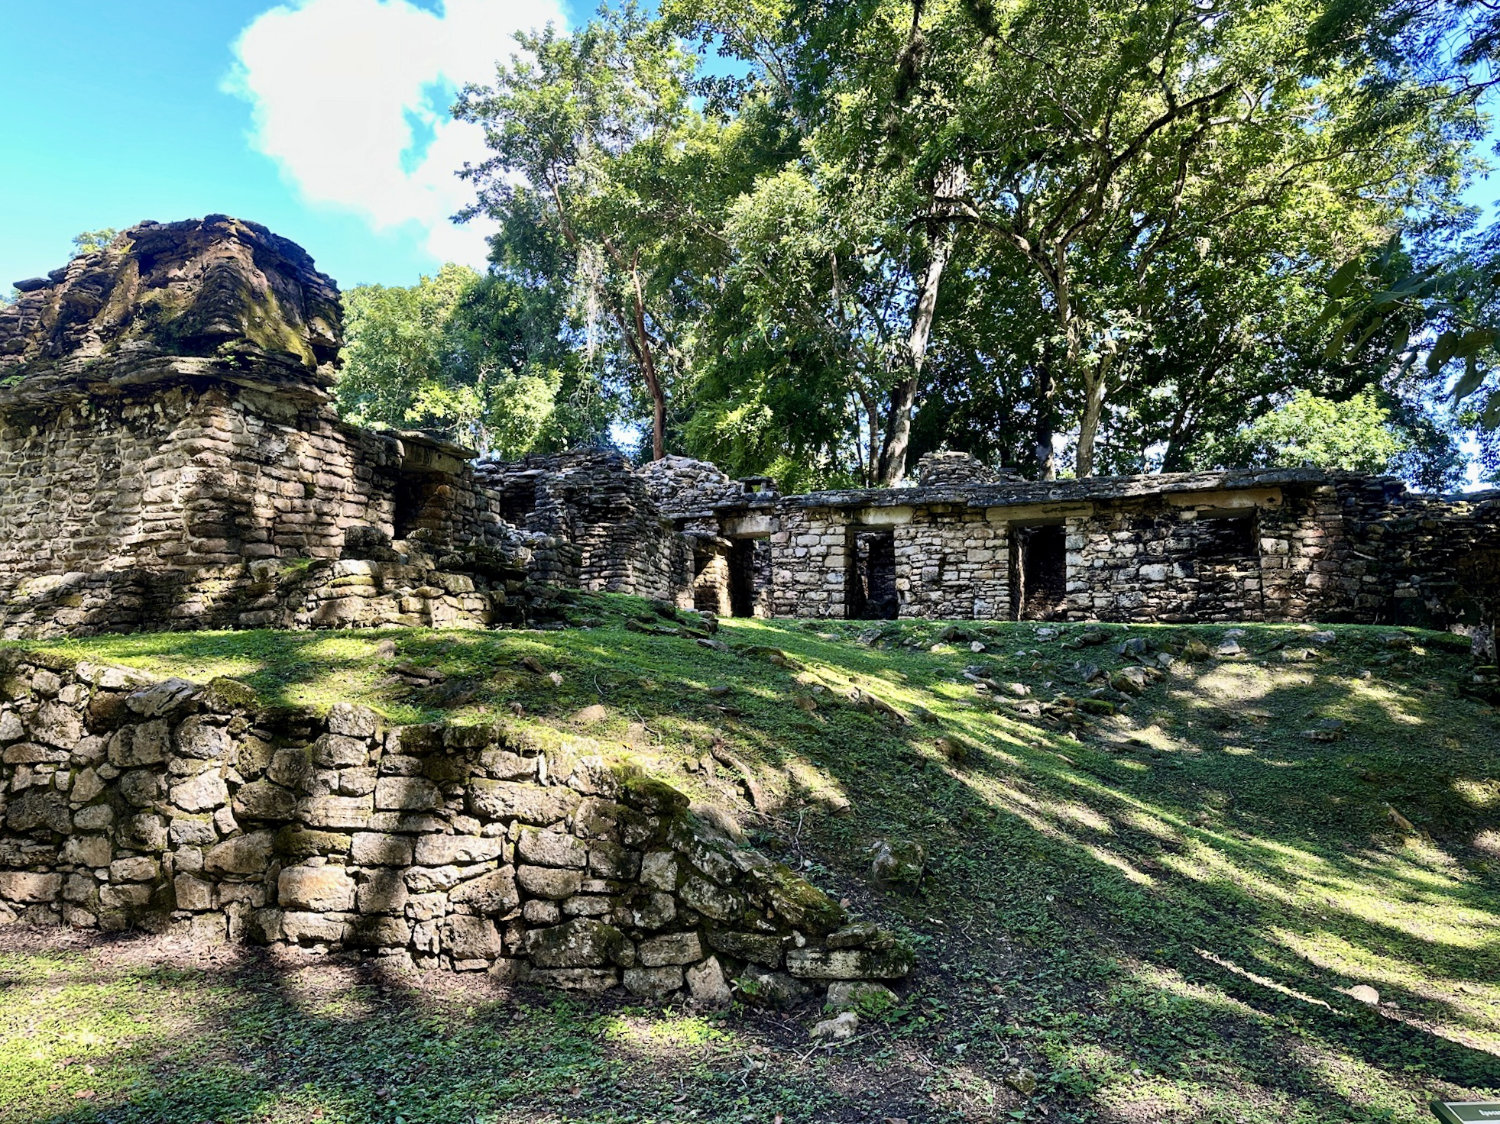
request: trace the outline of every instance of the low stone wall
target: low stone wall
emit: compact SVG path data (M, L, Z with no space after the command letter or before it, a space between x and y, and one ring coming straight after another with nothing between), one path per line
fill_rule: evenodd
M207 942L248 940L364 950L404 966L488 971L502 978L590 992L619 988L656 999L683 992L704 1003L725 1003L736 983L746 998L796 1000L836 980L902 978L912 958L890 935L848 920L839 905L789 870L716 835L689 814L686 796L629 768L604 761L588 743L560 743L545 750L520 731L509 728L410 726L386 729L371 711L340 704L327 716L258 708L240 683L148 682L135 672L7 649L0 660L0 921L176 932Z

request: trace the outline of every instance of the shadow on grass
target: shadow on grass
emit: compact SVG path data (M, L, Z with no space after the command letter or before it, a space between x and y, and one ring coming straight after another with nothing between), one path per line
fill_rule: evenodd
M735 622L722 632L742 653L710 651L682 639L628 632L614 619L601 628L555 633L161 634L91 640L78 651L192 674L195 667L247 680L271 704L368 701L403 721L446 714L473 720L516 703L536 719L576 733L579 708L602 701L612 716L588 734L638 745L630 727L643 726L664 768L694 763L719 738L755 769L782 804L759 823L758 841L793 861L816 855L829 865L809 873L851 895L862 909L905 924L921 947L924 973L905 1012L881 1033L889 1049L922 1059L929 1111L1047 1112L1049 1120L1425 1120L1425 1096L1500 1094L1500 881L1470 843L1500 809L1500 740L1491 709L1425 685L1462 674L1456 653L1390 653L1377 630L1346 629L1318 662L1182 664L1133 704L1127 721L1098 720L1075 735L977 696L962 670L980 662L992 678L1026 683L1039 699L1066 690L1070 664L1089 659L1109 671L1125 662L1104 646L1077 652L1039 641L1033 626L967 626L988 648L925 650L939 624L890 629L923 642L896 650L856 645L854 626ZM873 894L860 880L860 846L884 835L920 837L932 853L925 890L915 897ZM1247 649L1306 642L1304 629L1251 627ZM1040 1091L1028 1102L1002 1084L1021 1060L1038 1070ZM1113 629L1111 635L1218 638L1223 628ZM438 688L392 680L397 662L440 670ZM302 1042L346 1042L338 1020L304 1026ZM505 1027L476 1016L497 1059L510 1056ZM480 1105L501 1104L439 1072L434 1084ZM882 698L906 720L849 702L854 687ZM1330 719L1344 723L1335 742L1312 742L1302 732ZM1346 994L1353 985L1375 983L1383 997L1378 1011ZM1391 825L1389 804L1428 834L1404 837ZM963 761L951 762L935 746L939 736L968 748ZM784 649L794 667L746 651L755 644ZM527 656L561 678L559 685L519 664ZM713 792L702 772L668 779ZM285 995L263 1017L301 1008ZM376 1050L376 1019L359 1049ZM415 1006L385 1021L426 1018ZM396 645L394 657L375 656L381 639ZM356 1066L334 1083L365 1080ZM936 721L912 721L919 705Z

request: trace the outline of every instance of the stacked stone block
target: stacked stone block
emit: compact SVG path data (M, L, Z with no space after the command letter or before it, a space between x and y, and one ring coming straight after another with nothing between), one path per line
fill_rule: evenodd
M326 716L259 709L238 683L146 682L134 672L9 651L0 666L0 921L162 931L209 942L245 940L364 951L402 966L487 971L501 978L589 992L617 988L654 999L682 993L711 1004L725 1002L734 979L755 979L751 993L805 994L834 980L900 978L911 969L910 953L869 924L851 925L840 907L791 871L698 825L681 793L578 744L543 752L521 731L485 727L411 726L385 729L374 712L339 704Z
M1009 553L1007 526L990 520L988 512L949 505L923 506L915 509L910 521L895 527L897 585L901 616L946 619L1002 619L1009 611Z

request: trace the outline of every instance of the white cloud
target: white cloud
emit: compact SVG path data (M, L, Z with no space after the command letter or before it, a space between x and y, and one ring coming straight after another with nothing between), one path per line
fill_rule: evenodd
M457 87L468 81L490 81L496 61L515 52L514 31L566 23L559 0L440 0L437 12L400 0L294 0L264 12L247 26L234 45L236 64L225 88L252 103L254 147L273 159L309 202L333 205L360 214L378 231L414 223L422 230L426 249L438 259L483 265L488 229L478 220L459 228L448 217L472 200L472 189L454 174L465 160L477 162L486 155L479 129L450 119L447 108Z

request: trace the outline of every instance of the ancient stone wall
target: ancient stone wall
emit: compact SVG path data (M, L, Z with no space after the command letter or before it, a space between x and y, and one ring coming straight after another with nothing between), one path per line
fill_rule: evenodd
M418 726L385 728L375 713L341 703L327 717L258 707L239 683L149 682L134 672L12 651L0 652L0 921L176 932L207 942L248 940L364 950L404 965L490 971L500 977L595 993L617 987L654 999L681 992L708 1003L724 1002L737 979L748 997L805 995L833 980L899 978L911 968L911 954L869 924L851 925L839 906L791 871L700 826L682 793L602 757L586 742L540 745L517 728Z
M1212 505L1171 505L1158 500L1098 512L1090 517L1071 520L1068 527L1067 614L1071 619L1189 621L1266 619L1262 589L1262 551L1267 548L1257 527L1256 507L1224 512ZM1285 555L1267 551L1280 560Z
M772 575L771 615L783 617L845 618L850 545L850 514L839 509L796 506L779 511L779 527L770 535Z
M693 577L691 546L664 518L643 480L618 453L587 450L573 453L531 456L510 465L483 461L475 468L478 487L493 498L497 510L519 527L567 546L548 555L538 548L538 580L593 591L618 592L671 601L690 608Z
M1009 584L1007 527L990 521L986 511L944 505L914 508L911 519L895 527L896 577L901 616L952 619L1002 619L1008 615Z

